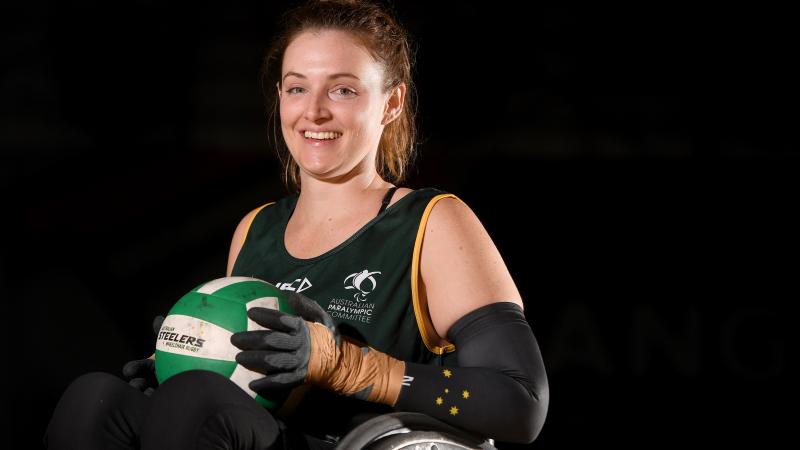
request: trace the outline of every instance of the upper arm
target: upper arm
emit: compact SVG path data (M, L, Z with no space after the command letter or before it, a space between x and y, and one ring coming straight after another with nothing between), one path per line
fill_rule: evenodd
M446 338L450 327L464 315L486 304L504 301L513 302L523 306L520 294L495 244L473 211L462 201L452 198L445 198L438 202L431 212L426 228L421 252L420 271L426 294L431 320L438 335Z
M236 260L242 247L251 223L256 214L260 211L261 207L255 209L247 214L239 223L234 233L230 247L227 265L226 276L230 277Z

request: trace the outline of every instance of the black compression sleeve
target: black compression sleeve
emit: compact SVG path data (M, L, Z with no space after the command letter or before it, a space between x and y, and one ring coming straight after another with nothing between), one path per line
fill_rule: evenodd
M528 443L535 439L543 425L548 407L549 391L544 365L536 340L519 306L509 301L484 306L464 316L452 326L449 335L456 348L458 367L448 367L406 363L406 382L402 388L395 406L400 410L421 412L466 430L505 442Z

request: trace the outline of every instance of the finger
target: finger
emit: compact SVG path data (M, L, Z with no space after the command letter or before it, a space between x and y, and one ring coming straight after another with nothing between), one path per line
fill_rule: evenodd
M266 330L254 330L235 333L232 335L230 340L232 344L242 350L295 350L302 346L302 342L303 338L299 335L294 335L285 333Z
M159 385L159 382L156 373L155 366L155 362L151 363L153 364L149 364L152 368L146 373L145 378L149 387L155 387Z
M122 369L122 373L125 378L129 379L135 376L138 372L138 367L142 364L141 360L134 360L128 362L124 365Z
M330 316L318 303L302 294L295 292L290 292L288 295L288 300L297 315L307 320L323 324L330 329L334 328L335 324Z
M145 391L148 387L147 381L143 378L134 378L129 381L129 385L140 391Z
M165 318L164 317L159 315L154 318L152 325L153 331L157 336L163 323Z
M249 318L265 328L278 331L285 332L297 331L300 326L301 318L289 315L278 310L258 307L254 307L248 310L247 314Z
M151 397L155 390L154 388L150 387L149 387L143 391L143 394L148 397Z
M302 384L305 378L305 374L297 372L287 372L258 379L250 382L249 386L253 391L261 393L271 391L279 391L286 390L299 385Z
M299 356L295 354L287 352L257 351L244 351L236 354L236 361L243 366L254 371L265 374L273 374L281 372L292 371L296 370L303 362Z
M135 360L127 362L123 367L122 372L125 377L129 379L139 376L145 375L147 373L153 370L154 365L154 361L146 359L139 360Z

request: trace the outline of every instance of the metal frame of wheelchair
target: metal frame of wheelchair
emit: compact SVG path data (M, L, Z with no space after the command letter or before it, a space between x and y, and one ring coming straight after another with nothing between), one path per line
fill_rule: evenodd
M336 450L461 450L468 449L491 450L495 449L492 439L485 439L454 427L424 414L416 413L400 412L387 414L372 418L353 429L337 443Z

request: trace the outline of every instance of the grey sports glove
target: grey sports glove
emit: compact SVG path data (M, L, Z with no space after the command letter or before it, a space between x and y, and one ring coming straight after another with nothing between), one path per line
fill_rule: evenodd
M288 296L289 304L298 315L294 316L277 310L254 307L247 312L249 318L268 330L245 331L233 334L231 338L232 345L244 350L236 355L236 361L251 370L265 374L265 377L252 381L249 386L257 393L288 389L303 383L307 374L311 345L311 341L307 321L319 323L329 330L338 344L340 339L333 320L317 303L301 294L292 292Z
M128 380L129 384L142 392L147 396L151 396L158 383L155 372L155 359L145 358L127 362L122 369L122 373L126 380ZM152 326L155 334L157 335L165 318L159 315L154 318Z

